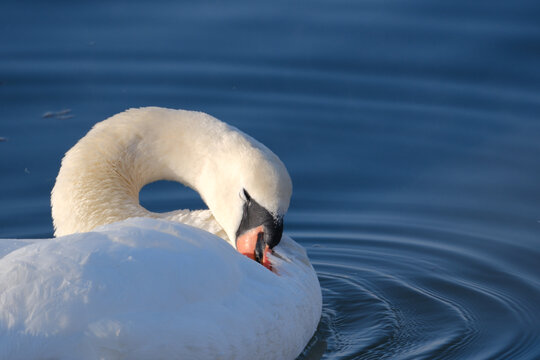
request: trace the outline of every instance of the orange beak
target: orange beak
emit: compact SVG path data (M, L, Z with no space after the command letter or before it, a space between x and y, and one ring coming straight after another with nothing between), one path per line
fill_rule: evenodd
M261 263L264 266L270 270L272 270L272 267L267 255L273 251L265 244L263 239L264 233L264 227L261 225L243 233L237 237L236 243L237 249L240 253L250 258L251 259Z

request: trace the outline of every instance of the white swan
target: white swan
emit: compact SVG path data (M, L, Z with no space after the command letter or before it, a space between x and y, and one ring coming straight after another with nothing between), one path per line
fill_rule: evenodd
M286 168L272 152L252 138L204 113L156 108L130 109L99 123L66 154L51 197L53 219L57 238L44 240L0 240L0 359L292 359L298 356L316 329L321 313L321 291L316 275L303 249L282 232L283 216L288 208L292 187ZM145 184L162 179L179 181L197 190L210 209L190 212L185 210L162 214L151 213L139 204L138 193Z

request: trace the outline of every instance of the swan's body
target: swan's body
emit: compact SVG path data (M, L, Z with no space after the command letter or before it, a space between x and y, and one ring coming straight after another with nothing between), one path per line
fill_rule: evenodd
M273 272L237 252L233 247L250 227L258 226L257 246L261 245L264 233L267 248L276 237L276 230L287 209L291 191L290 180L284 166L273 153L248 136L205 114L155 108L147 108L121 113L99 124L66 154L52 195L53 215L57 238L45 240L0 240L0 359L7 359L275 359L292 359L298 355L315 331L321 313L321 294L318 280L303 249L286 235L268 256ZM198 190L210 209L192 212L185 210L164 214L151 213L138 204L138 191L147 183L162 179L179 181Z
M302 249L288 237L275 249L280 258L273 258L278 276L255 262L241 255L221 239L197 229L161 220L137 218L105 226L98 231L71 235L55 239L39 241L9 254L0 260L0 330L0 359L11 359L292 359L301 352L318 323L319 292L317 279Z

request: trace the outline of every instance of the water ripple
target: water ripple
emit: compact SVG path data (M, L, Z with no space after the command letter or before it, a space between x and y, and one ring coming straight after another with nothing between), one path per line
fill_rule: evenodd
M343 231L338 231L344 224L318 224L317 230L305 231L300 228L313 227L312 219L293 215L292 235L305 245L316 269L323 289L324 311L319 329L301 359L460 359L469 357L488 358L530 358L532 352L537 351L539 317L535 309L540 296L540 286L515 270L516 266L500 259L501 254L482 250L481 244L489 243L485 238L475 237L464 240L463 234L443 228L379 222L361 225L363 230L351 231L352 224ZM444 240L448 238L456 238L454 243Z

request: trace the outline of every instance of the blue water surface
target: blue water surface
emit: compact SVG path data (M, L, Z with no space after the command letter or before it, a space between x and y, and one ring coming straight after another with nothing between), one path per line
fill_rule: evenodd
M540 3L536 0L475 1L409 0L183 1L163 0L141 1L5 1L0 2L0 238L39 238L52 236L49 197L63 154L97 122L127 108L151 105L205 111L243 130L271 148L287 166L294 182L294 193L284 230L306 247L323 287L324 307L320 326L301 359L539 359L540 351ZM143 188L141 202L155 211L204 206L197 194L179 185L160 183Z

